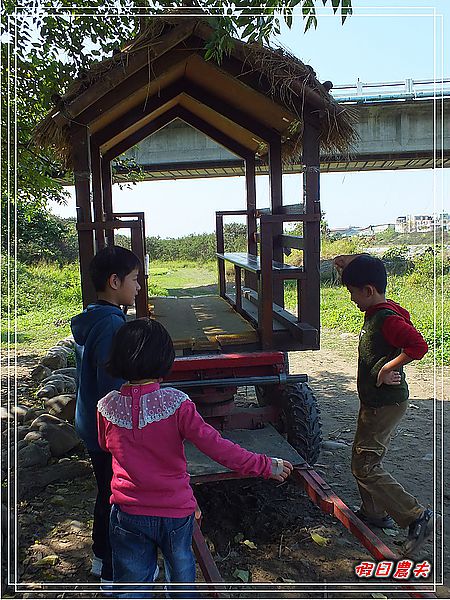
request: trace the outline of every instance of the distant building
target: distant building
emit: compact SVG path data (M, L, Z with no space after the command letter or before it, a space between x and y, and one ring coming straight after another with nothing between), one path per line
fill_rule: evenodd
M396 219L395 227L395 231L399 233L430 232L436 227L448 232L450 219L448 213L443 213L435 216L436 218L430 215L411 215L401 216Z
M386 230L390 227L395 226L392 224L381 224L379 225L371 225L367 227L361 228L363 227L350 226L346 228L330 229L330 234L340 237L363 236L370 236L382 232Z

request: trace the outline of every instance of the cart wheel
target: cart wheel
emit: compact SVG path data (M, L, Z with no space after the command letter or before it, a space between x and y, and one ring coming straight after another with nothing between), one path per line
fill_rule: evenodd
M322 441L322 425L320 419L320 409L317 401L310 387L305 383L300 383L296 384L287 384L283 391L283 407L281 416L283 424L283 429L288 441L301 456L312 466L318 458L320 452Z
M279 398L280 399L282 394L279 386L275 385L269 385L265 386L257 385L255 389L258 405L262 407L267 406L271 404L276 404L276 399Z

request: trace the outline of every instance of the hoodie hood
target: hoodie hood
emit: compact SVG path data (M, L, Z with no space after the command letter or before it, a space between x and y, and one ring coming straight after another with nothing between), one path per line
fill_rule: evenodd
M99 321L112 315L117 315L122 318L125 323L126 318L123 312L120 308L110 304L90 304L84 311L71 319L71 329L75 342L81 346L84 346L89 335L93 327L97 325Z
M397 303L391 300L385 300L387 301L375 305L369 308L366 312L367 317L371 316L380 310L384 310L388 309L394 312L405 319L410 324L410 316L409 312Z

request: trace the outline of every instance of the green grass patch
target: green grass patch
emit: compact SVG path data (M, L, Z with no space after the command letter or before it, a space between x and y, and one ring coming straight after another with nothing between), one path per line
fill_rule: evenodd
M166 262L152 261L150 264L149 282L157 288L166 290L165 294L157 293L153 295L178 295L179 291L182 295L207 293L209 288L217 285L217 267L216 263L211 261L200 264L188 261L174 261ZM208 293L214 293L213 288Z
M82 304L78 264L62 266L51 264L25 265L17 263L17 329L14 320L14 270L10 271L9 281L5 269L2 273L2 342L17 340L18 347L44 352L56 342L70 334L70 318L82 310ZM417 270L411 274L389 277L388 297L398 302L410 312L413 322L425 337L431 350L435 347L438 360L443 356L444 364L450 364L450 273L439 278L435 287L431 278ZM198 295L208 293L217 293L217 267L215 262L207 261L201 264L188 261L154 261L150 263L149 295ZM321 291L321 315L323 328L339 332L358 333L364 317L351 301L345 288L323 284ZM288 309L293 310L296 304L295 282L287 282L286 303ZM432 360L434 352L429 352L426 361ZM437 293L436 312L434 316L435 294L435 288ZM444 293L442 302L441 289ZM436 315L436 332L434 327Z

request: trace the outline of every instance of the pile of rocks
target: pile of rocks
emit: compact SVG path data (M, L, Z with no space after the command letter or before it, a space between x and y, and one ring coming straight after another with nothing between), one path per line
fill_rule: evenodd
M69 357L74 358L74 340L70 337L60 341L48 351L31 374L33 381L39 385L36 395L36 401L33 406L17 405L8 413L4 409L2 416L2 434L7 441L3 446L7 452L17 439L17 468L22 469L45 466L50 462L54 463L78 447L80 442L73 425L75 413L77 382L76 368L67 366ZM14 434L17 423L17 438Z

